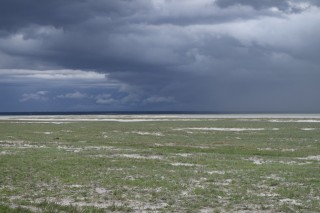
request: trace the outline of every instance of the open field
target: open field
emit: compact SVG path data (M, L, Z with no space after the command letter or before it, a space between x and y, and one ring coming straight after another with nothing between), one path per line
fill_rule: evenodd
M100 116L36 116L0 117L0 212L203 212L320 212L320 116L315 115L286 116L282 115L242 116L184 115L138 116L102 115Z

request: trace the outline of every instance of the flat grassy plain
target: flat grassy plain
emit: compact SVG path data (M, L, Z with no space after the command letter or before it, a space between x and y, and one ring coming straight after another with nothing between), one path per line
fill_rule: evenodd
M0 119L0 212L186 212L320 212L320 117L294 118L253 117L177 116L109 116L44 116L6 117Z

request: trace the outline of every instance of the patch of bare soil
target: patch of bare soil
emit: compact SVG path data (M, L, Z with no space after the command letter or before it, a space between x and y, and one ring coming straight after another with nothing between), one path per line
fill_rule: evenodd
M8 140L4 141L0 141L0 147L7 147L20 148L24 149L22 148L47 148L47 146L43 145L39 145L29 144L28 142L20 140L16 141Z

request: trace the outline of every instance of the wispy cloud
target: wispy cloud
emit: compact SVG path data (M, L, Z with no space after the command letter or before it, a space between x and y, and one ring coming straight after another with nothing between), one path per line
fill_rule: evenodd
M56 80L99 80L106 79L107 74L90 71L76 70L70 70L66 69L62 70L33 70L11 69L0 69L0 77L15 78L24 78L35 79Z
M76 91L76 92L64 94L62 95L58 95L57 98L68 99L81 99L90 97L85 93L82 93L78 91Z
M146 98L143 102L146 104L161 103L174 103L175 101L174 97L170 96L166 97L158 96L154 96Z
M47 93L48 95L48 91L39 91L35 93L27 93L23 94L21 100L20 98L20 102L33 101L44 101L48 100Z
M119 101L113 98L112 97L110 94L99 94L101 95L97 95L96 98L96 103L101 104L114 104L119 102Z

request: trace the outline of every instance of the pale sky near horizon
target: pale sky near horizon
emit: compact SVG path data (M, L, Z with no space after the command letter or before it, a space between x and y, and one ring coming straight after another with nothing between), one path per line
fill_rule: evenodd
M27 111L123 111L148 110L152 111L181 110L185 111L270 112L320 112L320 0L66 0L1 0L0 12L0 112Z

